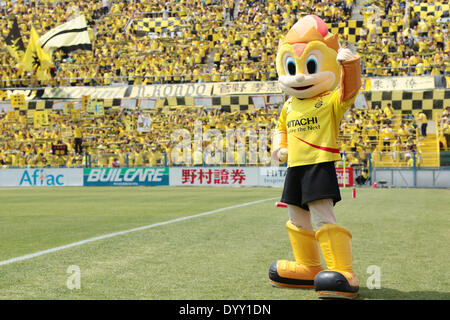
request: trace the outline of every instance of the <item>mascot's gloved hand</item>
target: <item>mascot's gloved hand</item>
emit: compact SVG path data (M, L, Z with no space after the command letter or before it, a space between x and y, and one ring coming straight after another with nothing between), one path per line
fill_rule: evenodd
M336 61L340 64L342 64L342 62L350 60L356 57L351 51L350 49L344 48L340 48L338 51Z
M287 161L288 153L288 149L284 148L281 148L277 153L277 157L279 161L284 163L285 162Z

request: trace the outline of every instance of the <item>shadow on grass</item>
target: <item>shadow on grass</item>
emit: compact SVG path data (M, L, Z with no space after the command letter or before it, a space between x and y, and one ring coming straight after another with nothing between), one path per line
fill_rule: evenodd
M364 287L360 287L359 294L357 299L360 300L370 299L393 300L450 300L450 292L421 291L407 291L407 292L389 288L371 289Z

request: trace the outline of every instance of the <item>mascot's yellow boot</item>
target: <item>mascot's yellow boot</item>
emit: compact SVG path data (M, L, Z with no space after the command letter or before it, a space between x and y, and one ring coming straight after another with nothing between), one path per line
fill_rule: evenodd
M286 225L295 259L295 261L279 260L275 261L271 266L269 270L269 279L274 286L294 288L314 288L314 279L319 272L323 270L320 259L320 252L318 243L315 237L315 231L300 228L288 221Z
M318 240L323 256L329 270L320 272L316 277L314 282L316 293L319 298L339 298L352 299L357 296L359 288L359 282L357 277L352 268L352 252L351 243L352 235L347 229L341 226L333 224L324 224L316 231L316 239Z

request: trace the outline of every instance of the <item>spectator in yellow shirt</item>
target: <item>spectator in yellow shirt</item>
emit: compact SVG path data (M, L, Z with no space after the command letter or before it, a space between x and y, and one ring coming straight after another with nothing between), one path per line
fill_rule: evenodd
M383 124L380 134L380 138L381 138L383 143L383 147L382 151L385 152L389 152L390 150L391 140L393 139L393 135L392 130L389 125L390 124Z
M82 154L82 142L83 138L82 127L80 122L77 122L73 128L74 136L74 145L75 153L79 155Z
M418 125L421 131L422 139L426 138L427 134L427 117L425 113L424 112L420 112L417 117Z

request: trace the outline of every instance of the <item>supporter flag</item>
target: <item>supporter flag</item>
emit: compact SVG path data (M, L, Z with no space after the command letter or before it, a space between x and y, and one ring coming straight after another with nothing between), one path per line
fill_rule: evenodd
M81 110L79 109L73 109L71 113L70 119L72 120L70 121L80 121L82 120L81 115Z
M74 110L74 104L73 102L69 102L65 104L65 112L66 114L71 115L73 110Z
M96 112L96 100L94 99L88 99L86 106L86 108L85 112L89 114L95 114Z
M95 103L95 115L98 116L104 116L104 108L103 101L101 100L96 100Z
M50 52L56 49L61 49L66 53L80 49L91 50L92 46L88 32L86 20L84 16L80 15L52 29L41 37L38 42L41 47L48 52Z
M137 127L137 131L142 133L147 132L147 133L151 131L151 120L150 116L142 114L139 114L138 118Z
M49 68L53 67L53 63L50 55L41 48L37 43L39 36L34 27L31 28L30 35L30 39L25 54L22 59L22 60L18 65L18 69L25 71L35 71L38 79L43 80L49 79L50 76L48 72Z
M34 128L37 128L48 127L49 123L49 121L48 112L45 110L35 110L33 116L34 124Z
M21 36L20 30L17 22L17 18L14 18L14 20L12 28L5 40L7 47L7 49L10 53L16 60L16 61L20 61L23 56L25 52L25 47L22 39Z
M17 111L8 111L7 114L6 119L9 121L17 121L19 118L19 112Z
M14 109L22 110L26 110L26 106L27 107L24 94L20 94L11 94L9 97L11 103L11 107Z

